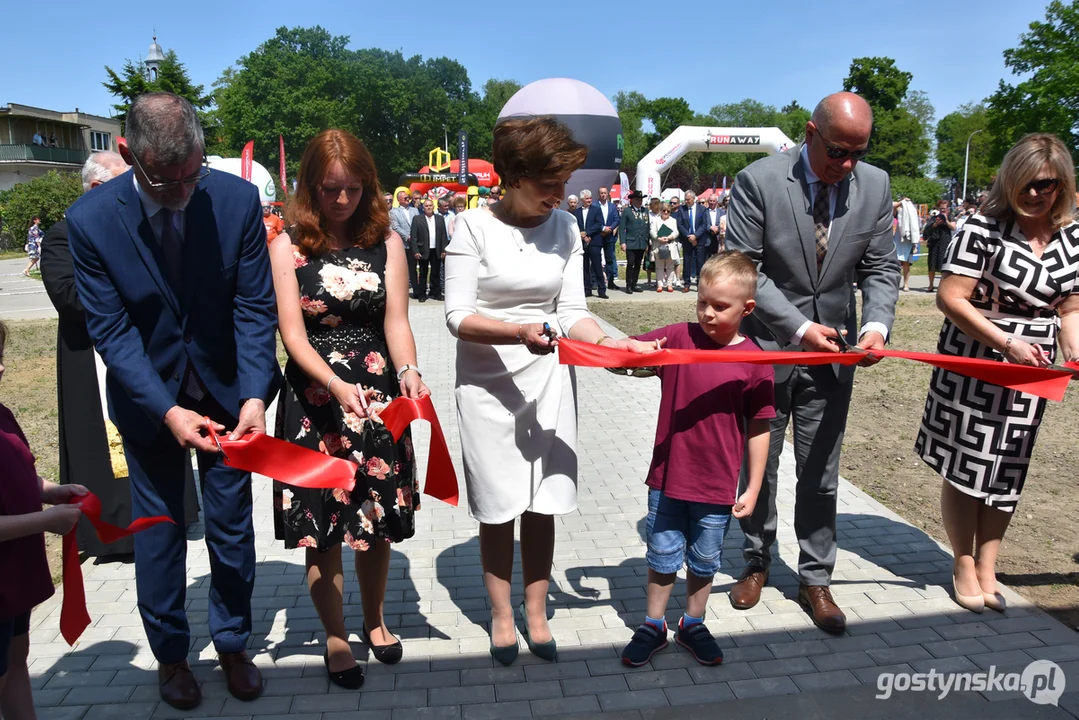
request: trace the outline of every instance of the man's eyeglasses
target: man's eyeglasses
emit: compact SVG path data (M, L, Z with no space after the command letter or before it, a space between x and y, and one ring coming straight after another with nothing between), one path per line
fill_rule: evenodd
M177 188L181 186L194 186L210 175L210 170L207 164L207 159L204 154L201 168L195 174L179 180L171 181L165 181L153 180L139 161L135 153L130 153L136 167L142 172L150 188L157 190L169 190Z
M850 150L828 143L818 129L817 136L824 146L826 154L830 159L837 160L845 159L849 157L853 160L858 161L862 159L869 153L869 149L868 145L864 148L854 150Z
M1033 190L1039 195L1049 195L1056 191L1060 182L1059 178L1046 178L1038 180L1032 181L1022 188L1022 194L1028 194Z

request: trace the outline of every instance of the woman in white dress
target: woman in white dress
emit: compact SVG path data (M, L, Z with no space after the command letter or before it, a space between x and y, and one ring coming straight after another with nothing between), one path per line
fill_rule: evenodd
M567 179L585 160L587 148L573 140L570 130L550 117L500 121L494 131L493 155L495 169L504 182L505 196L498 204L466 211L456 217L454 238L447 249L446 314L449 330L457 338L456 393L469 512L480 522L480 547L485 583L492 605L491 654L502 664L512 664L518 649L511 596L515 519L521 518L521 550L525 601L521 607L524 635L530 650L543 659L556 660L556 646L547 622L546 601L554 547L554 516L577 509L576 384L573 368L560 365L554 353L558 336L630 349L630 343L607 338L585 307L581 239L574 216L558 209Z

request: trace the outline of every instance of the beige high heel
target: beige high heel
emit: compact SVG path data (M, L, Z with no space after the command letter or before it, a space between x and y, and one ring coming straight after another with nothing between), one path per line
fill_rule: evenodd
M958 592L956 585L956 579L953 574L953 595L956 602L961 606L973 612L978 613L982 613L986 605L984 594L969 596L963 595Z
M990 594L983 591L982 595L984 604L984 607L1003 613L1007 608L1007 601L999 592Z

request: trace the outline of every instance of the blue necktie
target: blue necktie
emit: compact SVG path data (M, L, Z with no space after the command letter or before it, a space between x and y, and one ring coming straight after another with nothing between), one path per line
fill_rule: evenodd
M165 272L168 280L172 286L174 291L179 292L182 280L182 254L183 238L175 226L174 218L176 213L168 209L162 209L160 213L163 219L160 240L162 253L165 261Z

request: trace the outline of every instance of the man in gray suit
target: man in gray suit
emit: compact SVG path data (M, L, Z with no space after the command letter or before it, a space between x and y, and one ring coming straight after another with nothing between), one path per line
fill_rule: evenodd
M892 202L889 177L880 169L858 161L865 156L872 128L872 110L862 98L851 93L838 93L822 99L806 126L806 142L783 153L754 162L736 177L729 209L727 239L729 249L742 251L758 263L760 272L754 313L742 323L742 332L767 351L777 349L839 352L840 334L854 339L863 350L883 349L894 318L900 274L892 237ZM819 628L841 634L846 626L845 614L835 605L829 587L836 556L836 499L841 451L855 367L778 365L775 372L776 417L771 424L771 444L764 485L753 515L742 519L747 567L729 595L735 608L754 607L767 580L777 525L776 501L777 471L788 422L793 414L797 479L794 523L799 545L798 571L800 582L798 600ZM854 280L863 294L863 324L858 327ZM869 356L860 364L871 365L879 359Z
M390 228L399 235L406 251L408 251L412 220L420 214L420 210L412 205L408 192L401 190L397 194L399 206L389 210ZM410 275L410 285L414 295L417 299L420 295ZM406 253L406 258L411 256Z

